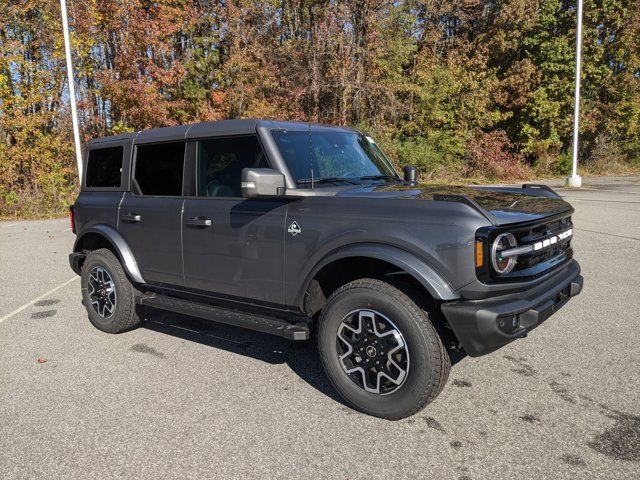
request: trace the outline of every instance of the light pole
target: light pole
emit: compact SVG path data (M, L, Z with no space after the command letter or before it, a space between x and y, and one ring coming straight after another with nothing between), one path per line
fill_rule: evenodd
M75 89L72 60L67 16L66 1L60 0L62 19L67 73L69 89L69 94L71 110L75 149L78 169L79 182L82 181L83 168L81 146L76 105Z
M573 142L572 167L572 172L571 176L567 178L568 185L576 188L581 187L581 178L577 173L579 137L579 118L580 96L581 53L582 33L582 20L583 0L577 0L577 7L576 40L575 84L574 113Z

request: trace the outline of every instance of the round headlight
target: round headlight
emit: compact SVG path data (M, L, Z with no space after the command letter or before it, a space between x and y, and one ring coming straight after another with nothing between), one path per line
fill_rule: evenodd
M506 274L512 271L516 263L515 257L502 257L500 252L517 247L517 242L513 234L509 233L502 233L495 239L492 245L491 256L493 267L498 274Z

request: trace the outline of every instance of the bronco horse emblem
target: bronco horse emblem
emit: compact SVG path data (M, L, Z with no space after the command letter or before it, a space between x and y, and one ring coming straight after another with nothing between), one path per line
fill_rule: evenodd
M291 224L288 228L288 233L293 234L291 235L295 236L303 231L301 229L300 227L296 221L295 221L291 223Z

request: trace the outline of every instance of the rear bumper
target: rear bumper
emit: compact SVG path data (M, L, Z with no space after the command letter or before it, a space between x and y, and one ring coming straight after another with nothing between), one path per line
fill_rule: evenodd
M471 356L478 356L492 352L516 339L524 336L551 316L571 298L581 292L583 284L579 263L573 261L555 275L543 283L530 290L509 295L480 300L458 301L442 304L442 311L464 349Z
M78 275L82 274L81 273L81 266L86 256L83 252L79 252L69 254L69 261L71 269Z

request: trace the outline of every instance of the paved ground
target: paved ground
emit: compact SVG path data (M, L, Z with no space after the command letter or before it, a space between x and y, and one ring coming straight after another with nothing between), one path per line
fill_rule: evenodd
M453 368L449 385L435 403L413 417L395 423L358 414L341 404L323 377L312 344L295 344L273 337L170 314L153 314L144 328L118 336L104 334L90 326L80 302L79 284L66 263L73 239L66 220L34 222L0 222L0 478L368 478L620 478L640 478L640 181L636 179L601 180L580 191L560 191L576 208L575 253L582 264L586 282L584 292L530 336L486 357L464 360Z

